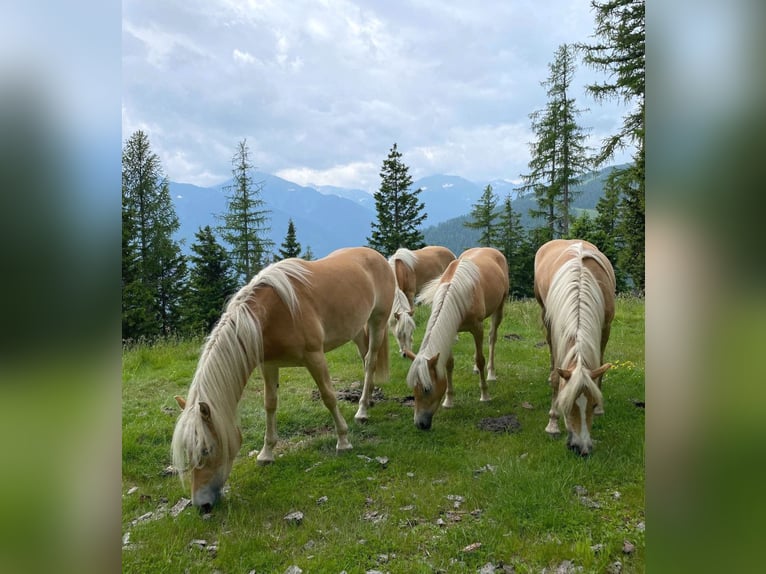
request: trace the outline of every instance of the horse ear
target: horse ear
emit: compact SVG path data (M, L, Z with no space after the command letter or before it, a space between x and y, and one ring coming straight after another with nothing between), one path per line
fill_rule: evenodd
M592 379L596 379L601 376L610 368L611 368L611 363L607 363L590 372L591 376Z
M181 410L185 409L186 403L185 399L182 397L178 395L174 397Z
M412 317L413 317L415 312L414 310L409 310L411 311L408 311L409 316Z
M202 416L205 421L209 422L211 419L211 415L210 408L208 404L204 402L200 402L199 405L200 411Z
M410 360L414 360L416 357L416 356L411 350L407 349L405 349L402 354L403 354L403 356L410 359Z
M438 353L430 359L428 361L428 365L430 369L436 368L435 367L438 361L440 354L441 353Z
M565 378L563 379L568 380L571 378L572 372L573 371L565 369L559 368L557 368L557 371L560 377Z

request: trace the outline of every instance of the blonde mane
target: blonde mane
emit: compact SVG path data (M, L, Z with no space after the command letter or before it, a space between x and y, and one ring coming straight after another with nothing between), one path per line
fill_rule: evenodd
M389 257L389 263L395 272L395 261L398 260L402 261L410 270L414 271L415 267L417 263L417 255L409 249L403 248L399 248L394 254Z
M186 400L186 406L179 416L173 435L171 446L173 464L183 478L183 470L200 466L205 452L215 445L226 463L230 458L230 446L238 441L237 406L243 389L251 373L263 361L263 342L260 322L251 307L255 289L264 286L272 287L294 316L299 312L299 304L292 281L308 284L310 272L299 259L288 259L266 267L232 297L218 322L205 342ZM206 424L200 412L199 402L204 402L210 407L210 424Z
M600 342L604 319L605 302L599 283L584 263L585 258L592 258L604 267L597 253L583 248L583 243L575 243L566 252L574 256L563 264L552 279L545 306L545 322L550 328L552 347L555 351L554 365L566 369L574 367L569 381L558 394L558 407L564 413L569 412L578 396L587 388L598 404L602 399L601 391L590 376L589 371L599 367L601 359Z
M446 374L446 363L460 325L473 299L473 293L480 280L480 274L477 265L469 259L461 259L458 263L451 281L440 283L438 278L428 283L424 288L425 300L432 305L432 310L419 351L412 364L407 376L407 384L412 389L419 381L425 390L430 389L432 384L428 368L428 360L438 354L439 358L436 365L437 376L442 377Z

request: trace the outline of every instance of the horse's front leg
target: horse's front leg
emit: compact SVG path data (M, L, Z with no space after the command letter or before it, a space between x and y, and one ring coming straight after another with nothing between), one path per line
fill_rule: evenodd
M558 422L559 414L556 409L556 405L559 387L559 374L553 369L549 376L548 381L552 389L552 394L551 407L549 411L549 421L544 431L553 437L557 437L560 433L559 425Z
M276 427L276 411L278 403L278 399L277 395L279 376L279 371L278 367L272 365L264 364L261 368L264 380L264 404L266 415L266 427L263 447L256 458L259 465L265 465L274 462L273 449L277 442L278 437Z
M446 364L446 375L447 387L445 397L442 403L442 407L447 408L452 408L454 404L453 373L454 369L454 357L451 351Z
M331 382L324 352L318 351L307 354L306 361L306 366L318 387L323 403L330 412L333 418L336 430L337 438L336 450L339 452L349 450L353 447L348 440L348 426L339 409L336 396Z

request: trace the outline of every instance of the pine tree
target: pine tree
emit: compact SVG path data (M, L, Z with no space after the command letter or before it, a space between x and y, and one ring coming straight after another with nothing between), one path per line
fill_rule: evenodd
M122 322L124 339L149 338L172 333L180 327L180 308L186 276L185 262L178 243L171 237L180 227L172 205L167 178L164 176L159 157L152 152L149 140L144 132L138 130L126 141L122 158L122 207L123 227L122 250L123 257L122 282L123 289Z
M302 255L301 258L307 261L310 261L314 259L314 255L310 245L308 246L307 246L305 251Z
M284 259L295 257L300 257L301 249L301 244L297 241L295 227L292 218L289 218L287 233L284 240L279 250L279 257L275 257L275 260Z
M630 143L636 146L633 164L624 170L624 179L617 173L615 181L622 182L621 227L624 233L624 244L618 257L637 291L644 292L645 213L645 0L592 0L591 5L595 12L596 27L595 32L598 43L590 45L582 44L577 47L585 52L584 62L595 69L605 72L608 82L586 86L589 92L597 102L612 99L634 104L632 110L625 116L620 130L605 140L596 160L599 165L612 158L617 149L624 148Z
M492 247L497 246L500 232L496 223L497 218L501 215L497 209L498 197L493 191L491 185L488 184L477 202L473 206L468 220L462 224L466 227L481 230L479 241L479 246Z
M530 173L522 176L524 188L533 190L539 207L529 211L534 218L544 217L549 238L564 236L568 234L570 218L570 207L574 197L574 187L592 166L585 143L586 133L577 123L577 116L583 111L575 108L575 100L568 94L576 67L573 47L564 43L556 51L553 62L549 64L550 76L541 85L547 89L548 102L544 110L533 112L530 116L533 131L537 137L537 141L531 144L532 157L529 163Z
M268 237L270 211L261 197L263 182L254 182L252 174L253 166L250 162L250 154L246 140L239 142L237 150L232 159L233 184L224 188L227 193L227 211L219 217L224 223L217 228L229 248L229 254L239 283L244 284L262 268L270 258L273 243Z
M529 296L529 290L524 283L525 278L522 272L524 264L524 247L525 235L520 220L520 214L514 211L510 195L506 195L501 213L500 211L496 246L504 255L508 264L509 274L510 294L517 297Z
M369 246L377 250L387 257L391 255L400 247L417 249L425 246L423 234L420 227L427 216L424 212L425 205L417 199L422 189L411 191L412 179L408 172L408 167L401 161L402 155L397 149L398 144L394 143L386 160L384 160L381 172L381 187L374 195L377 217L377 221L371 223L372 231L371 236L367 238Z
M217 242L210 226L206 226L195 233L196 242L190 246L193 253L190 257L191 264L186 309L186 328L191 333L209 333L224 310L225 304L229 297L235 293L237 286L236 280L233 275L231 263L225 248Z

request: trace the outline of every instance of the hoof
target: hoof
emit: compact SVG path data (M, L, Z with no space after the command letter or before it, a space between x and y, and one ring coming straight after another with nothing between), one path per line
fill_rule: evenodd
M339 454L345 453L351 451L353 448L351 444L349 442L349 444L342 446L336 446L336 453Z
M369 421L369 417L367 416L355 416L354 419L356 423L361 424L365 424Z
M257 458L256 461L257 465L263 467L263 466L267 466L274 463L274 459L263 459Z

